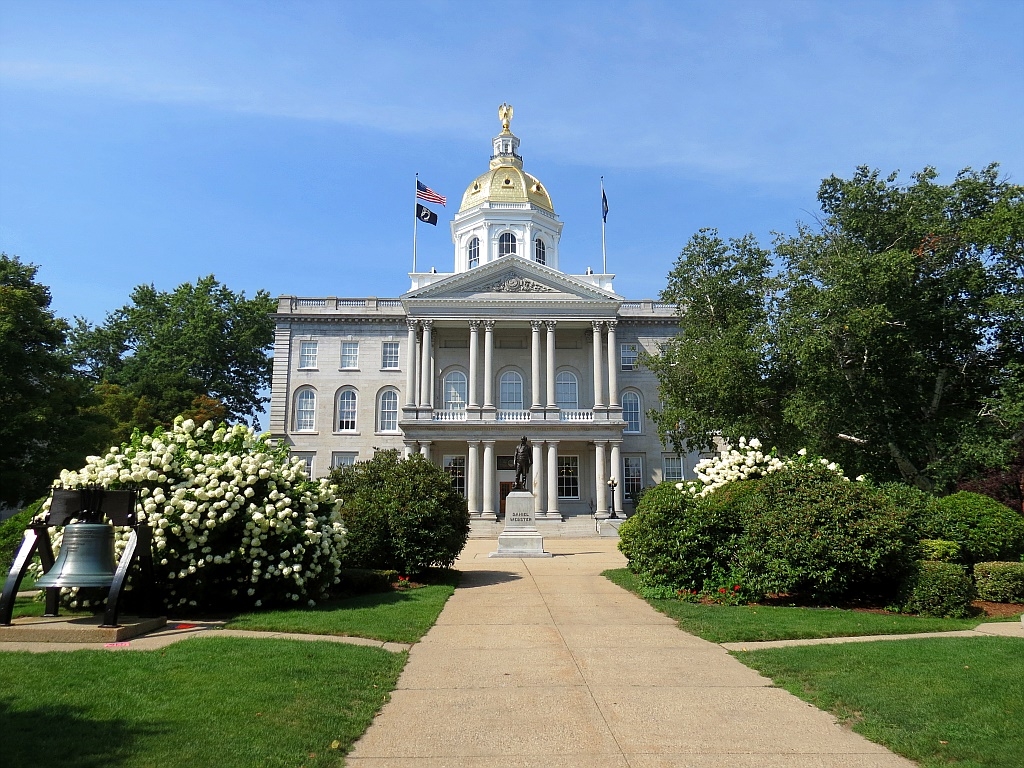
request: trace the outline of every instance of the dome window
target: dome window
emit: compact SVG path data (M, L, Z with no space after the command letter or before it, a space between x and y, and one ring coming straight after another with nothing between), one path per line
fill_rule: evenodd
M503 182L505 186L510 186L512 185L512 181L509 177L505 177L504 182Z
M479 238L473 237L470 241L467 249L468 261L468 266L471 270L479 265Z
M517 240L514 234L510 232L505 232L500 235L499 242L498 256L503 257L509 255L515 255L517 252Z
M542 265L546 264L546 247L542 239L538 237L535 241L535 261Z

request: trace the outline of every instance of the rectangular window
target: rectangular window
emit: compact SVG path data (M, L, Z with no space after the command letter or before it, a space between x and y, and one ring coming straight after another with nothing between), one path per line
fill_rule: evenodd
M637 369L637 364L639 345L635 343L624 343L620 345L621 355L621 371L631 371Z
M623 491L626 498L634 502L639 494L643 487L643 469L641 457L628 457L623 457Z
M317 351L318 343L315 341L304 341L300 343L300 368L317 368Z
M444 469L449 475L452 485L461 495L466 496L466 456L444 456L443 465Z
M358 342L343 342L341 348L341 369L358 369L358 350L359 346Z
M331 464L332 468L350 466L354 465L358 454L354 452L332 452Z
M302 459L304 463L306 473L309 478L313 478L313 471L315 452L296 452L291 455L294 458Z
M678 482L683 480L682 461L680 456L663 456L663 477L664 481Z
M382 369L399 369L399 342L383 342L382 349Z
M558 456L558 497L561 499L579 499L579 461L578 456Z

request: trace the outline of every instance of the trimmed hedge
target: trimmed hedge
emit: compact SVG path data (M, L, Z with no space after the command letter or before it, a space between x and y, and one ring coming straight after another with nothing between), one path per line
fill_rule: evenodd
M956 542L939 539L922 539L919 543L919 547L922 560L949 562L955 563L960 561L961 553L960 545Z
M1016 603L1024 603L1024 562L981 562L974 565L974 575L979 599L995 602Z
M926 616L953 618L964 618L970 614L970 606L975 594L974 584L963 566L951 563L932 561L918 561L914 571L903 585L897 610L907 613L914 613Z
M5 580L18 550L23 539L24 532L31 520L38 512L47 497L43 497L9 518L0 523L0 567L3 571L0 575L0 582Z
M743 539L739 556L747 579L742 583L749 592L759 595L785 594L817 605L891 599L906 573L916 544L908 526L908 510L892 503L888 496L868 484L845 481L823 465L807 464L788 467L759 479L758 493L764 500L757 506L746 504Z
M348 546L343 554L344 566L351 568L391 569L403 574L416 573L430 566L450 567L464 547L470 530L467 502L452 485L446 472L417 453L403 460L395 450L377 451L372 460L333 470L331 476L343 501L341 516L348 533Z
M741 529L739 516L729 505L709 506L679 491L673 482L665 482L647 490L643 495L635 513L619 527L619 549L628 558L630 570L637 575L641 593L649 597L673 597L678 590L702 591L708 581L716 581L734 557Z
M1004 561L1018 559L1024 551L1024 516L997 501L977 493L962 491L940 499L936 503L919 523L919 532L922 539L943 539L957 542L961 549L961 562L968 565L985 561Z

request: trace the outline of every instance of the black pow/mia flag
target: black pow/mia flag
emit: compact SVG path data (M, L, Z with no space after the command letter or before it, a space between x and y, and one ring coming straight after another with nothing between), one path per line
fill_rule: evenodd
M419 220L432 225L437 225L438 217L433 211L418 203L416 205L416 216Z

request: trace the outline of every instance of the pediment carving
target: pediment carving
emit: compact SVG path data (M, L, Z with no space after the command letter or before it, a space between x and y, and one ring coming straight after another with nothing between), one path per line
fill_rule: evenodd
M484 292L507 293L555 293L555 289L512 271L506 273L490 283L482 287Z

